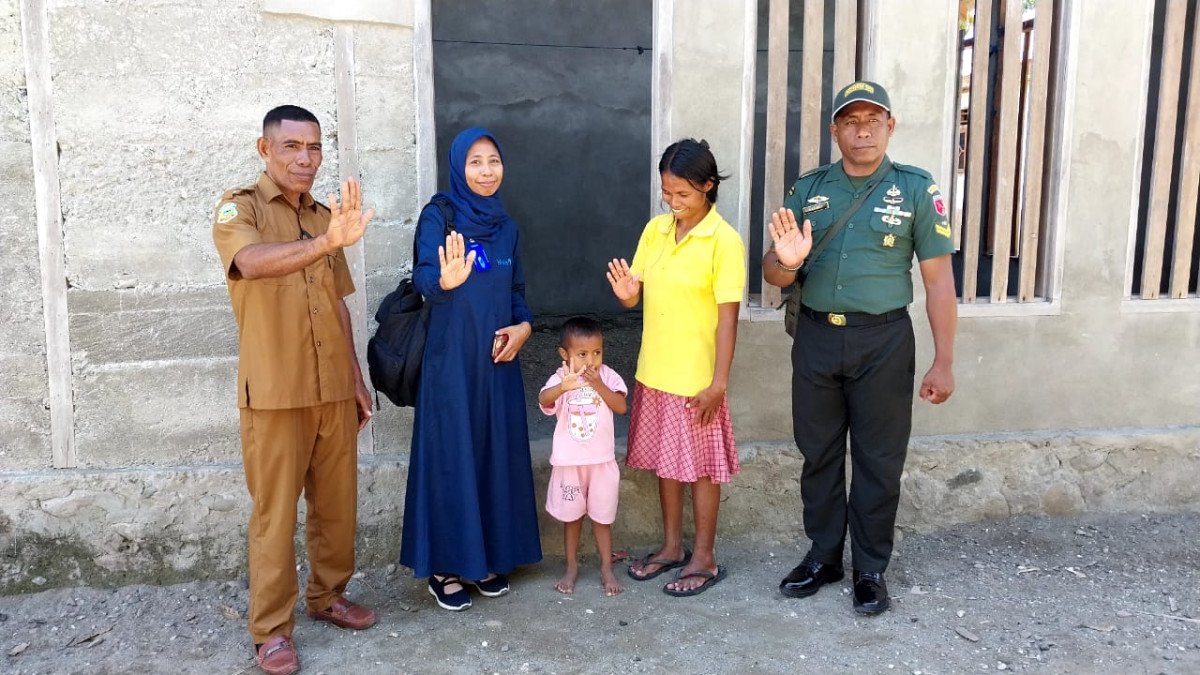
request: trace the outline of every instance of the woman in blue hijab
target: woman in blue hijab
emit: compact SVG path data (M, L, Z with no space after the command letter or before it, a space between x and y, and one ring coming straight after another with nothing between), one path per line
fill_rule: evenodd
M444 217L439 208L425 208L418 221L414 284L432 306L415 412L400 561L419 578L429 577L429 591L446 610L464 610L472 605L468 585L491 598L509 592L508 573L518 565L539 562L541 555L528 437L524 388L517 354L531 333L532 314L527 306L517 227L497 195L504 174L501 148L489 132L475 127L458 134L449 151L450 192L442 194L453 204L455 231L446 236Z

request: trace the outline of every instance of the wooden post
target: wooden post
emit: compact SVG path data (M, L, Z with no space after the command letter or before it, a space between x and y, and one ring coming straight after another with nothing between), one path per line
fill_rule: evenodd
M970 90L966 200L963 207L966 217L963 251L963 282L962 303L972 304L976 300L982 220L985 205L982 195L987 172L984 157L987 141L986 129L990 107L990 96L988 75L991 32L992 0L976 0Z
M740 116L741 135L739 141L737 178L738 186L738 207L736 228L743 241L744 268L749 271L751 254L750 246L752 221L751 206L753 185L756 90L757 86L758 0L742 0L742 28L743 40L742 63L743 68L742 77ZM740 314L743 318L749 318L750 283L748 278L743 293Z
M657 165L660 155L672 141L672 80L673 58L673 16L674 0L654 0L653 9L654 13L653 40L651 132L651 161L650 217L657 215L661 191Z
M1187 0L1167 0L1165 31L1161 57L1158 114L1151 172L1151 186L1145 233L1141 288L1141 298L1156 299L1160 296L1160 289L1176 136L1177 110L1187 7Z
M433 64L431 0L414 0L413 64L414 93L416 101L416 185L419 204L423 204L437 191L437 166L435 100Z
M1196 221L1198 193L1200 186L1200 55L1194 46L1191 60L1183 147L1176 210L1174 247L1170 281L1171 298L1181 299L1188 297L1188 293L1194 242L1194 225ZM1200 12L1195 12L1191 31L1194 36L1200 28Z
M1000 80L1001 102L998 123L998 142L995 186L991 224L993 253L991 299L994 304L1007 302L1008 263L1011 247L1017 168L1018 121L1021 113L1019 103L1021 80L1021 53L1020 44L1023 34L1023 2L1019 0L1004 0L1004 31Z
M857 2L844 0L835 4L834 27L834 45L832 81L832 87L843 87L856 80L857 40L858 25ZM830 162L838 161L841 155L836 143L831 143Z
M58 166L58 155L50 64L47 9L44 0L20 0L22 38L25 59L31 145L42 286L50 414L52 463L55 468L73 468L78 464L74 437L73 382L72 378L65 254Z
M771 221L771 214L782 205L786 180L784 173L786 149L786 124L788 85L789 0L770 0L768 18L767 84L766 120L763 199L763 255L771 248L772 240L767 227ZM781 290L763 280L761 303L763 307L773 308L781 305Z
M1033 38L1034 42L1028 135L1029 140L1025 168L1026 186L1024 204L1024 226L1022 232L1018 301L1029 302L1035 299L1041 217L1043 210L1043 198L1044 168L1046 141L1046 119L1049 100L1049 76L1054 30L1054 9L1053 0L1043 0L1035 10Z
M824 0L804 0L801 104L799 164L801 174L820 165L820 139L824 129L820 115L823 89L822 79L824 48Z
M338 132L338 164L341 182L351 178L361 181L357 140L354 35L352 24L339 22L334 29L337 128ZM357 292L344 299L351 318L355 349L364 380L369 390L372 388L367 360L367 328L369 321L367 310L364 240L345 249L346 260ZM358 450L364 454L373 454L373 425L369 423L358 433Z

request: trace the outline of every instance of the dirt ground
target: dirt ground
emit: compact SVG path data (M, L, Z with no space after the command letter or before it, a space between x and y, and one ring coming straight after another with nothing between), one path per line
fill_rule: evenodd
M469 611L453 613L438 609L422 583L401 568L364 570L352 581L347 594L380 610L381 621L374 629L356 633L313 622L299 613L294 634L305 673L892 673L930 674L987 672L1184 674L1200 672L1200 553L1195 543L1200 514L1090 516L1074 519L1028 518L976 524L903 540L888 574L893 610L871 620L852 613L848 582L827 587L814 597L798 600L781 597L775 586L802 554L794 542L719 541L719 556L730 576L699 597L676 599L659 592L667 576L644 582L628 581L623 596L605 598L593 558L585 560L574 596L563 596L553 589L563 560L552 558L514 574L512 594L498 599L477 598ZM246 628L247 591L244 579L160 587L76 588L0 598L0 671L8 673L255 673Z

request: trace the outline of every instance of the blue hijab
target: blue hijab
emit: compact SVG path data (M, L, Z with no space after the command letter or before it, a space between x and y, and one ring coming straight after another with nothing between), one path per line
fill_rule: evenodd
M465 177L465 165L468 151L477 140L485 137L494 142L503 162L503 154L498 143L492 134L483 128L475 127L464 130L455 137L448 154L449 162L450 190L448 194L442 193L454 204L455 214L455 226L464 236L487 239L499 231L506 222L511 221L499 197L498 192L489 197L481 196L470 189Z

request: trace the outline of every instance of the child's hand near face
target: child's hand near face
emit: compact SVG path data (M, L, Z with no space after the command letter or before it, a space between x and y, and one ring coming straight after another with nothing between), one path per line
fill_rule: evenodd
M564 360L558 374L561 376L561 387L562 391L569 391L582 388L585 384L584 373L587 369L580 365L577 370L573 364Z
M580 376L587 384L597 391L601 391L606 389L601 377L598 369L592 368L584 368Z

